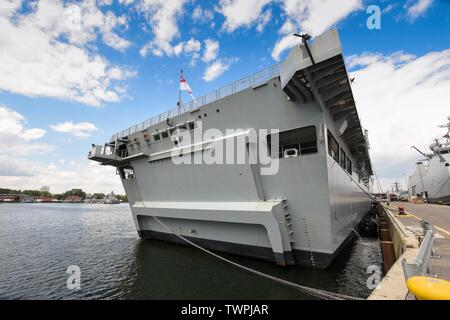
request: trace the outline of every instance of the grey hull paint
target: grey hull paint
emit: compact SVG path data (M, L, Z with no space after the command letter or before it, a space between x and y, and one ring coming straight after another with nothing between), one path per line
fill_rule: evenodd
M443 203L450 203L450 194L449 196L445 196L440 198L431 198L427 201L430 203L438 203L436 204Z
M150 217L157 217L171 229L211 244L208 248L234 253L258 257L285 265L295 263L311 266L311 250L317 267L325 268L347 242L353 228L370 209L371 199L365 194L371 191L367 183L371 170L367 139L362 130L351 90L350 79L344 81L347 75L338 34L332 30L314 40L310 48L317 64L312 64L304 47L295 47L280 66L277 75L271 74L256 85L252 76L248 78L250 85L241 88L238 81L231 86L233 93L202 105L198 108L160 115L157 122L147 121L110 140L107 145L93 146L89 158L103 164L117 167L130 204L136 229L160 233L166 240L178 242L174 236L168 236L166 230ZM227 129L240 129L239 137L254 129L274 129L284 132L306 127L313 128L317 151L292 157L281 157L277 163L275 174L262 174L262 169L267 169L263 164L207 165L174 164L171 151L184 148L185 159L194 158L208 150L212 137L202 137L201 133L208 129L219 130L226 133L220 140L225 144L238 140L238 134L228 134ZM173 127L189 127L188 122L201 131L197 141L183 140L183 144L176 147L169 135ZM333 136L342 157L330 156L329 134ZM249 142L245 152L247 158L256 158L257 145ZM148 218L138 219L140 215Z
M411 196L415 196L424 192L428 194L428 203L450 202L450 168L445 164L450 163L450 153L439 155L433 154L426 165L422 162L417 163L413 174L408 178L408 191ZM445 160L441 161L440 157L441 157Z
M288 265L296 265L309 267L313 266L320 269L324 269L328 268L334 259L354 238L354 234L352 233L347 238L333 254L327 254L316 252L310 252L299 250L295 250L292 252L285 252L283 258L280 253L274 253L271 248L260 247L206 239L184 236L187 239L207 249L222 252L269 261L275 262L278 264L282 261L288 261ZM142 230L137 232L142 239L152 239L172 243L184 245L188 244L173 234L147 230ZM311 255L314 260L314 266L311 260Z

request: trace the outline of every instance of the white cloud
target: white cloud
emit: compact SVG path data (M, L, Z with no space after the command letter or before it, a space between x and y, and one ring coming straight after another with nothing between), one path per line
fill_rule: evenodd
M202 7L200 6L196 6L193 11L192 14L192 19L195 21L202 22L200 23L205 23L212 20L214 17L214 13L211 11L206 9L202 9Z
M25 118L20 114L10 109L5 106L0 106L0 139L6 136L10 137L14 135L16 139L24 140L25 142L42 138L45 135L46 131L38 128L28 129L24 129Z
M24 116L5 106L0 105L0 155L7 159L17 158L15 157L39 153L44 153L51 150L53 147L43 143L38 143L34 141L41 139L46 134L45 130L37 128L25 128L26 120Z
M192 17L195 20L200 20L202 18L203 14L203 9L199 6L198 6L193 10Z
M261 33L272 18L272 12L269 10L268 10L261 14L261 15L258 20L256 30Z
M104 16L103 21L100 27L103 32L102 39L105 44L119 51L123 51L130 46L130 42L128 40L124 39L118 35L113 30L118 27L128 28L128 19L125 15L117 16L110 11Z
M0 176L2 179L2 187L4 187L3 182L4 184L4 177L26 177L34 175L34 171L29 162L23 160L19 158L12 158L9 156L4 155L0 155Z
M63 122L65 123L60 123L55 125L51 125L50 128L55 131L57 132L66 133L76 137L83 138L89 137L91 134L98 131L98 129L94 124L87 122L73 123L75 122Z
M2 183L2 187L14 189L32 189L37 190L44 185L50 186L51 193L60 193L75 188L80 188L89 193L99 192L108 193L112 190L116 193L121 194L125 194L119 176L116 175L115 168L107 166L102 166L95 162L83 159L72 161L67 166L62 163L37 164L33 162L14 159L9 161L0 157L0 168L4 165L11 171L0 170L0 176Z
M53 146L36 142L45 135L46 131L38 128L26 128L26 117L5 106L0 106L0 175L1 187L17 189L38 189L43 185L50 185L53 192L62 192L74 188L80 187L89 192L109 192L113 190L118 193L124 193L119 177L115 173L115 168L103 166L93 162L85 160L70 161L70 165L64 167L65 161L58 161L59 167L52 163L47 164L39 163L33 158L37 154L44 154L53 150ZM93 131L95 127L90 125L74 124L75 130L80 130L82 134Z
M279 61L281 53L287 49L291 48L299 43L299 39L294 37L291 32L295 31L302 33L307 33L314 37L321 34L353 12L362 8L362 0L348 0L344 1L328 0L283 0L283 9L287 19L280 31L281 37L275 45L272 51L272 56L274 60Z
M433 0L417 0L411 1L411 0L404 6L406 7L408 16L413 20L414 20L421 16L430 8L433 3Z
M237 60L233 59L229 59L223 60L224 59L219 59L215 61L212 64L207 67L203 75L203 80L207 82L213 81L223 74L224 72L228 70L231 65Z
M248 28L257 23L260 18L264 19L264 15L260 15L265 6L271 2L271 0L220 0L219 8L216 10L220 13L225 17L225 21L223 27L227 32L232 32L241 27Z
M110 11L103 13L97 5L96 0L84 0L77 3L65 3L60 0L40 0L36 2L34 11L30 14L26 14L20 15L21 25L27 27L41 30L47 33L52 40L56 40L62 36L67 37L69 43L80 45L84 45L96 39L98 35L109 37L113 36L120 39L115 30L122 26L126 26L126 17L122 16L118 17ZM122 38L120 42L126 42L128 47L129 42Z
M143 47L140 51L141 56L146 57L150 51L154 56L163 56L164 54L169 56L178 55L184 51L179 49L184 47L185 43L180 43L176 45L172 45L172 41L180 35L176 19L184 14L183 8L187 0L140 0L138 7L150 24L154 35L154 38Z
M444 135L443 131L436 126L445 122L446 117L450 115L450 110L448 106L448 94L450 90L450 49L434 52L418 57L402 53L398 53L388 56L384 56L380 54L367 53L349 58L349 66L357 69L351 72L351 76L356 78L353 85L355 99L363 126L369 130L372 160L380 178L402 178L404 173L410 173L419 155L410 147L414 145L423 150L427 151L432 139Z
M119 3L123 5L129 5L135 2L133 1L135 0L118 0Z
M102 6L108 6L112 4L113 0L97 0L99 5Z
M20 6L21 4L21 0L4 0L0 2L0 16L10 17Z
M201 44L199 41L192 38L191 39L183 44L183 51L187 53L199 52L201 49Z
M181 42L174 46L169 45L168 50L165 51L155 48L153 42L148 43L141 48L139 52L142 57L146 57L149 53L150 50L154 56L163 56L165 53L169 56L179 56L182 54L188 55L192 57L191 63L195 63L195 62L199 57L199 53L201 49L201 43L197 40L192 37L189 41Z
M205 47L202 59L205 62L209 62L214 60L217 58L219 50L219 42L211 39L207 39L204 41Z
M300 44L300 39L290 34L288 34L283 36L276 43L271 53L272 58L276 61L279 61L280 59L281 54L286 50L294 47L295 46Z
M139 50L139 54L144 58L148 56L149 52L152 48L152 43L150 42L148 43L147 43ZM162 51L161 53L157 55L160 56L162 55ZM159 50L158 53L160 52ZM155 50L154 52L156 52Z
M129 43L112 31L119 26L125 27L127 23L124 16L118 17L111 13L103 14L93 0L87 0L77 3L64 3L59 0L40 0L34 4L31 12L23 13L16 11L20 6L15 6L11 9L0 11L0 80L0 89L14 93L35 97L50 97L71 100L90 105L98 106L105 102L113 102L121 100L121 93L114 89L112 81L117 80L123 80L135 74L123 68L120 79L110 77L110 71L115 68L111 63L92 49L92 45L99 33L107 45L117 49L125 49Z

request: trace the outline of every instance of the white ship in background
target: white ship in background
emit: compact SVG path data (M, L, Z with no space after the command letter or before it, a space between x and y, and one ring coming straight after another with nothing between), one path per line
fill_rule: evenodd
M450 204L450 117L448 117L449 123L440 127L447 129L447 133L443 138L433 140L435 141L429 146L432 153L426 154L422 153L425 159L421 161L417 162L414 172L409 178L408 187L409 192L412 197L422 197L430 203L441 203Z
M354 236L352 230L370 209L372 200L368 195L372 172L367 136L367 132L363 131L352 94L351 81L348 76L337 31L333 30L314 39L311 44L304 38L302 44L292 49L285 62L243 79L116 134L105 145L94 145L89 155L89 159L117 168L131 207L135 224L140 236L174 242L182 242L173 233L179 234L209 249L274 261L281 265L298 264L326 268L338 253ZM175 164L171 156L174 150L182 151L183 157L195 157L209 152L213 139L204 139L193 145L179 139L179 132L193 132L200 127L204 130L213 128L225 133L227 129L242 129L240 134L223 135L219 140L228 143L248 134L251 129L279 129L279 146L275 145L276 137L272 135L263 136L273 158L278 161L279 169L275 175L263 175L260 170L263 164ZM254 156L255 150L249 141L245 150L248 157Z
M119 204L120 202L117 198L113 191L110 191L112 192L105 196L104 201L105 204Z

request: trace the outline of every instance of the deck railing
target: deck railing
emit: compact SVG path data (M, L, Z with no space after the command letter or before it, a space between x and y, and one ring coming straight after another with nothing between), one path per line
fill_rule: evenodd
M166 121L166 119L175 117L186 112L196 110L202 106L213 102L239 92L252 87L256 87L263 84L279 75L279 65L277 64L254 74L243 78L230 84L209 93L187 103L169 110L131 127L117 133L112 136L113 141L118 138L122 138L139 131L141 131L161 122Z

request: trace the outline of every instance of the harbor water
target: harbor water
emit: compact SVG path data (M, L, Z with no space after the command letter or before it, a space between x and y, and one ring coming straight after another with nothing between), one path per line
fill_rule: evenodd
M216 259L195 248L150 240L142 240L137 236L128 205L72 204L27 204L12 203L0 205L0 299L311 299L312 297L296 290L243 271ZM374 238L359 237L346 247L327 270L316 270L300 267L281 267L269 262L227 255L232 260L266 273L307 286L358 297L366 298L371 292L366 283L371 273L366 272L369 266L381 267L381 255L378 240ZM66 282L70 275L66 271L69 266L78 266L81 271L81 288L77 290L68 289Z

